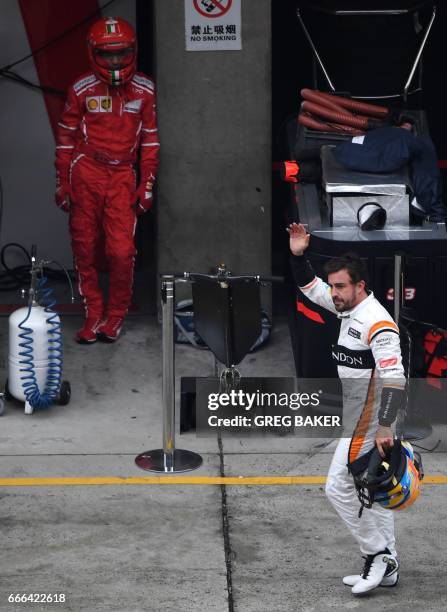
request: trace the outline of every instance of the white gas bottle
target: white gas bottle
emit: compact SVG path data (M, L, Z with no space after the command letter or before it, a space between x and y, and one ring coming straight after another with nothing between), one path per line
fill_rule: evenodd
M30 363L32 357L33 368L40 394L44 393L51 355L49 351L52 325L47 323L50 318L56 323L60 322L58 315L53 312L46 312L42 306L34 305L30 307L24 307L13 312L9 318L9 360L8 389L10 394L19 400L26 402L22 377L27 377L32 367ZM27 333L19 327L19 323L33 331ZM19 336L25 334L26 338ZM29 317L26 319L29 310ZM32 342L27 341L28 337Z

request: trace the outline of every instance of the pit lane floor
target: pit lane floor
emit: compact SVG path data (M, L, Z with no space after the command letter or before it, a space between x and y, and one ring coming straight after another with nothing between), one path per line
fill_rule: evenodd
M196 437L193 432L177 436L177 446L202 454L204 466L193 472L160 479L138 469L133 460L140 452L161 447L161 331L155 317L130 316L118 343L80 346L71 341L81 318L63 317L65 344L65 377L71 381L73 395L70 404L26 417L21 408L9 402L0 423L0 610L144 611L259 612L320 612L334 610L447 610L447 585L444 553L447 547L446 512L447 443L442 442L435 453L423 453L425 472L436 484L425 484L420 498L412 508L395 516L402 576L397 589L376 589L369 597L356 600L341 582L342 575L360 570L363 563L356 546L324 496L324 478L336 443L295 437L229 438ZM269 345L245 359L240 368L244 375L263 376L293 375L293 361L286 322L277 322ZM179 345L176 350L176 376L212 375L214 362L210 353ZM65 594L65 603L7 603L10 595L34 593ZM6 372L7 346L7 318L1 318L0 327L3 351L1 372ZM443 434L439 431L422 443L429 448ZM274 478L255 484L239 476ZM73 478L72 484L41 479ZM100 484L90 484L89 477L102 479ZM133 484L128 479L141 479Z

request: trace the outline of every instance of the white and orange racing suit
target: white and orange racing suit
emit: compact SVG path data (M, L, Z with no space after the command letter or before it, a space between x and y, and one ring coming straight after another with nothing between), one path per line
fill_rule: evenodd
M373 447L378 425L389 426L393 423L406 381L402 360L398 327L387 311L370 292L367 297L351 310L338 313L332 300L331 289L321 278L317 277L305 257L292 256L292 268L297 285L307 298L337 315L341 325L337 344L332 347L332 356L336 363L343 390L343 424L347 423L349 437L340 438L329 469L326 486L326 495L359 544L362 554L373 555L388 548L392 555L396 554L393 513L376 504L359 515L359 504L353 479L346 467Z

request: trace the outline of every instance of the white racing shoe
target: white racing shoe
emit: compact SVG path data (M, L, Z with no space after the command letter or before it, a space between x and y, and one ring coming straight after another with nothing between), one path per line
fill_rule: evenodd
M342 579L344 584L352 587L352 593L355 595L362 595L379 586L386 587L392 587L398 585L399 575L399 565L397 559L389 553L388 549L375 555L368 555L365 559L365 563L362 574L346 576Z
M384 576L379 586L382 587L393 587L397 585L399 581L399 564L397 560L393 557L391 557L387 565L387 568ZM348 586L352 587L362 578L362 574L358 574L354 575L350 575L343 577L343 583Z

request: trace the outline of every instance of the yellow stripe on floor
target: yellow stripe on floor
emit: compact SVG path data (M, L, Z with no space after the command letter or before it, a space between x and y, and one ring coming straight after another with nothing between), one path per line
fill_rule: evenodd
M17 478L0 478L0 487L42 487L57 486L61 487L74 486L158 485L268 485L272 486L283 485L324 485L327 477L319 476L281 476L233 477L189 476L164 475L162 476L120 477L53 477ZM423 484L447 484L447 476L425 476Z

